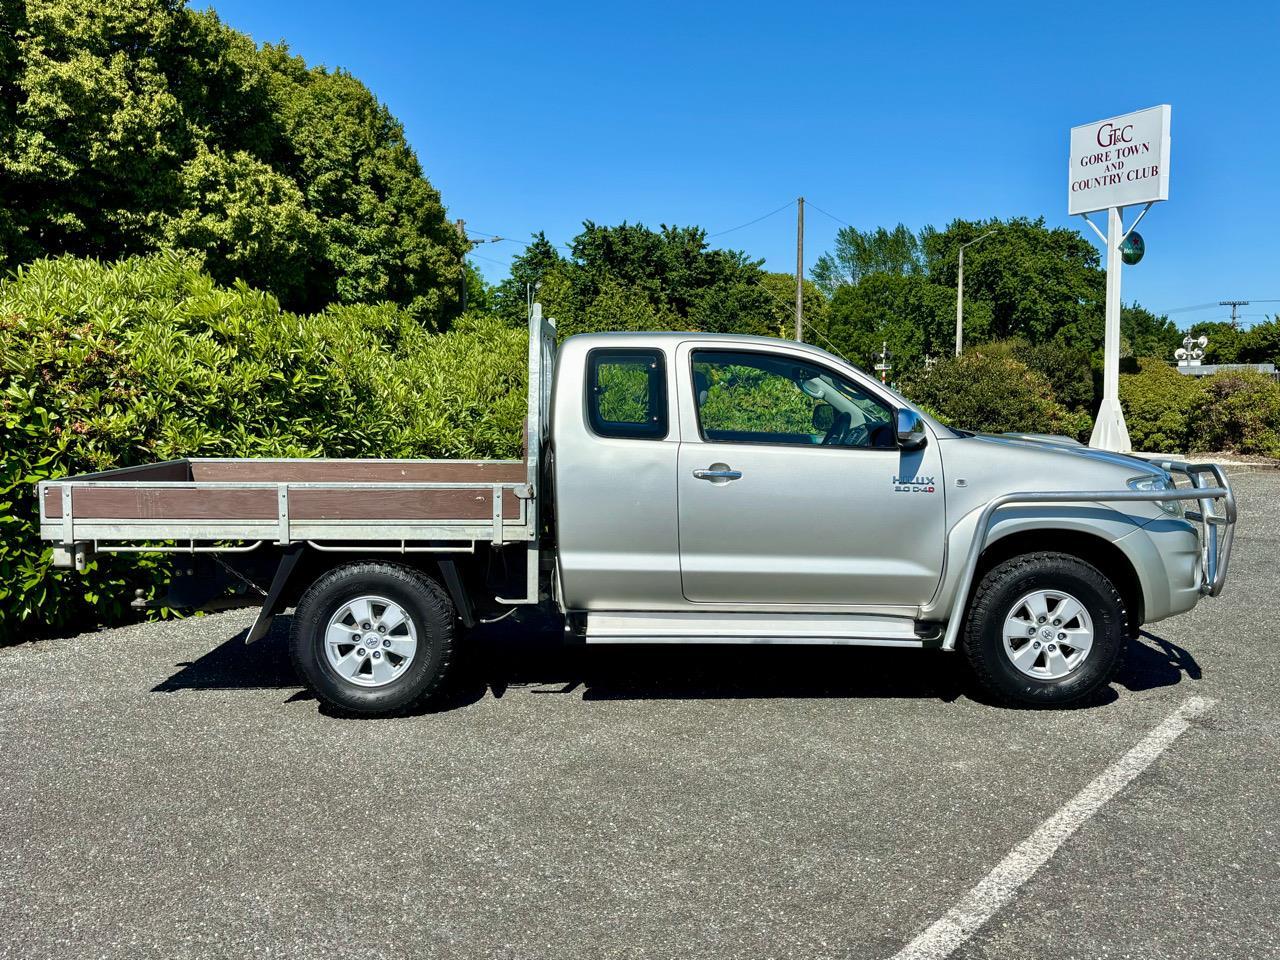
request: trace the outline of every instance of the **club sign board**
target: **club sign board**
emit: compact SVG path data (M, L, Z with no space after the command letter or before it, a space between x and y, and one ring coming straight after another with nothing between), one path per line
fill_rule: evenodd
M1069 214L1074 215L1137 204L1168 199L1171 106L1162 105L1141 111L1072 128L1070 135L1069 191Z

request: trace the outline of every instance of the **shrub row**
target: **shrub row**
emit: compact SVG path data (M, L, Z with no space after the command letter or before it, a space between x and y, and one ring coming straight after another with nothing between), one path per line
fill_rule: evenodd
M404 312L391 306L337 306L307 317L283 311L272 297L244 286L219 287L188 257L169 254L105 264L70 258L36 261L0 283L0 641L20 638L37 629L108 622L121 618L136 587L150 589L166 575L165 561L100 558L85 577L51 569L51 552L38 539L34 483L42 479L186 456L519 457L524 410L525 334L493 320L466 319L446 334L432 335Z
M1153 452L1222 451L1280 458L1280 383L1265 375L1251 371L1225 371L1203 378L1184 375L1159 358L1140 359L1137 373L1120 375L1121 400L1133 447Z
M1037 350L1014 340L977 347L962 356L941 361L904 385L909 396L952 426L983 432L1022 432L1062 434L1087 442L1092 428L1091 413L1075 406L1079 393L1072 384L1089 384L1094 374L1086 360L1070 363L1067 354ZM1145 358L1136 362L1136 372L1120 374L1120 396L1133 448L1149 452L1187 453L1194 450L1280 457L1280 382L1254 371L1226 371L1202 378L1185 375L1160 358ZM1053 371L1054 362L1061 362L1061 369Z

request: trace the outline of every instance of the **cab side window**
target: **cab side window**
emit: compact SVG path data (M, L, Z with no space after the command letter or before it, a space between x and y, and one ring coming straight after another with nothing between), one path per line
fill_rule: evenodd
M692 359L694 388L702 439L715 442L785 444L875 448L895 446L892 409L850 381L826 369L779 355L746 351L694 351Z
M664 439L668 433L668 411L665 364L662 352L656 349L596 349L589 353L587 364L587 412L592 430L601 437L655 440Z

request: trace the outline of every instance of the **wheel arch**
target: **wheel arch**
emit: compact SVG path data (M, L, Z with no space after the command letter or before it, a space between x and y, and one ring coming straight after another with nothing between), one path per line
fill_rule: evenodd
M990 570L1004 561L1023 554L1053 552L1074 556L1094 566L1113 582L1124 603L1129 634L1134 636L1145 621L1145 600L1141 581L1134 565L1119 546L1103 537L1077 530L1056 528L1036 528L1013 532L988 544L980 556L971 587L969 601L976 586Z

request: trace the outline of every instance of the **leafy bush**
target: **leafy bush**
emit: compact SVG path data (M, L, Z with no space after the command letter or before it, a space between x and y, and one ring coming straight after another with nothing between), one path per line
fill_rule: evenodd
M1070 411L1089 412L1096 408L1095 382L1090 352L1086 349L1066 345L1057 341L1033 344L1025 340L1010 341L1012 358L1026 365L1033 371L1043 374L1050 383L1055 399Z
M906 393L945 422L962 429L991 433L1014 432L1062 434L1082 439L1087 437L1091 424L1088 414L1068 411L1055 399L1049 379L1001 351L987 352L979 350L941 361L906 385Z
M1280 385L1269 377L1252 371L1225 371L1203 378L1184 375L1158 357L1139 360L1139 373L1120 376L1120 393L1133 448L1153 452L1221 451L1280 457Z
M1192 444L1193 413L1203 397L1204 389L1198 378L1182 374L1161 358L1140 358L1138 373L1120 375L1120 398L1132 446L1136 451L1184 453Z
M1243 370L1221 372L1207 378L1193 413L1194 421L1189 445L1193 448L1280 457L1280 384L1260 373Z
M494 320L464 320L446 335L430 335L406 312L390 306L338 306L308 317L283 311L272 297L245 287L219 288L190 257L172 254L106 264L69 258L37 261L0 283L0 641L42 624L57 627L79 620L109 621L121 615L134 587L152 587L163 574L163 561L100 559L84 578L50 569L51 552L38 539L34 483L41 479L186 456L518 457L524 411L525 335Z

